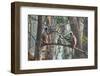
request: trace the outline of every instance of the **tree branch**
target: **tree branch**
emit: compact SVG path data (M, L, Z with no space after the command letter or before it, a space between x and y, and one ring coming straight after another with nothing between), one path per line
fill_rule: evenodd
M73 48L71 47L73 46L64 44L52 43L45 43L43 44L42 45L42 46L51 45L58 45L68 47ZM85 54L86 55L88 54L83 50L76 47L72 49L75 49Z
M71 45L60 44L56 43L45 43L41 46L52 45L58 45L62 46L71 47Z

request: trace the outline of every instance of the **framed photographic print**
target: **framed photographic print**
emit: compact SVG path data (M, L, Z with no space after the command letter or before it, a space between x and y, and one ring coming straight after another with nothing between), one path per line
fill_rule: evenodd
M81 70L92 69L96 69L97 67L97 7L91 6L85 6L69 5L53 4L37 3L17 2L13 2L11 5L11 72L16 74L29 73L49 72L62 71Z

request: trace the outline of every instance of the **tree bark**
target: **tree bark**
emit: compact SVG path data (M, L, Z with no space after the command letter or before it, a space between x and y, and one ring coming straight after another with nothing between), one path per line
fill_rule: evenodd
M38 21L37 34L36 42L35 46L36 44L35 49L35 60L39 60L40 54L39 56L40 49L40 45L41 37L42 25L42 16L38 16Z
M69 21L70 21L71 29L73 33L76 37L77 38L77 44L76 47L82 49L82 42L81 42L81 39L82 37L81 38L83 30L81 30L82 26L81 26L80 19L76 17L69 17ZM75 55L74 58L81 58L82 57L82 53L78 51L75 51ZM81 30L81 31L80 30Z

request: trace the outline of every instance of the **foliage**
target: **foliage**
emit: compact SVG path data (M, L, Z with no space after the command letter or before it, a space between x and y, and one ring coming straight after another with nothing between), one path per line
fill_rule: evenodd
M64 21L63 22L63 17L61 16L56 16L56 18L55 18L57 22L57 24L63 23Z
M85 44L86 44L88 39L87 38L84 34L82 38L82 43Z

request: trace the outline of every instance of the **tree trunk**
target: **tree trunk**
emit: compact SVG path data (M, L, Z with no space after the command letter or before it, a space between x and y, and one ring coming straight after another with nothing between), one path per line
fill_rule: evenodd
M83 26L81 21L82 19L81 18L73 17L69 17L70 25L71 25L71 29L74 35L76 36L77 40L77 46L76 47L80 49L82 49L82 42L81 39L82 41L83 30L84 24ZM82 53L76 50L75 49L75 54L74 58L80 58L84 56L82 56L83 54Z
M38 21L37 34L36 42L35 46L36 44L35 49L35 60L39 60L40 54L39 56L40 51L40 47L41 37L42 25L42 16L38 16Z

